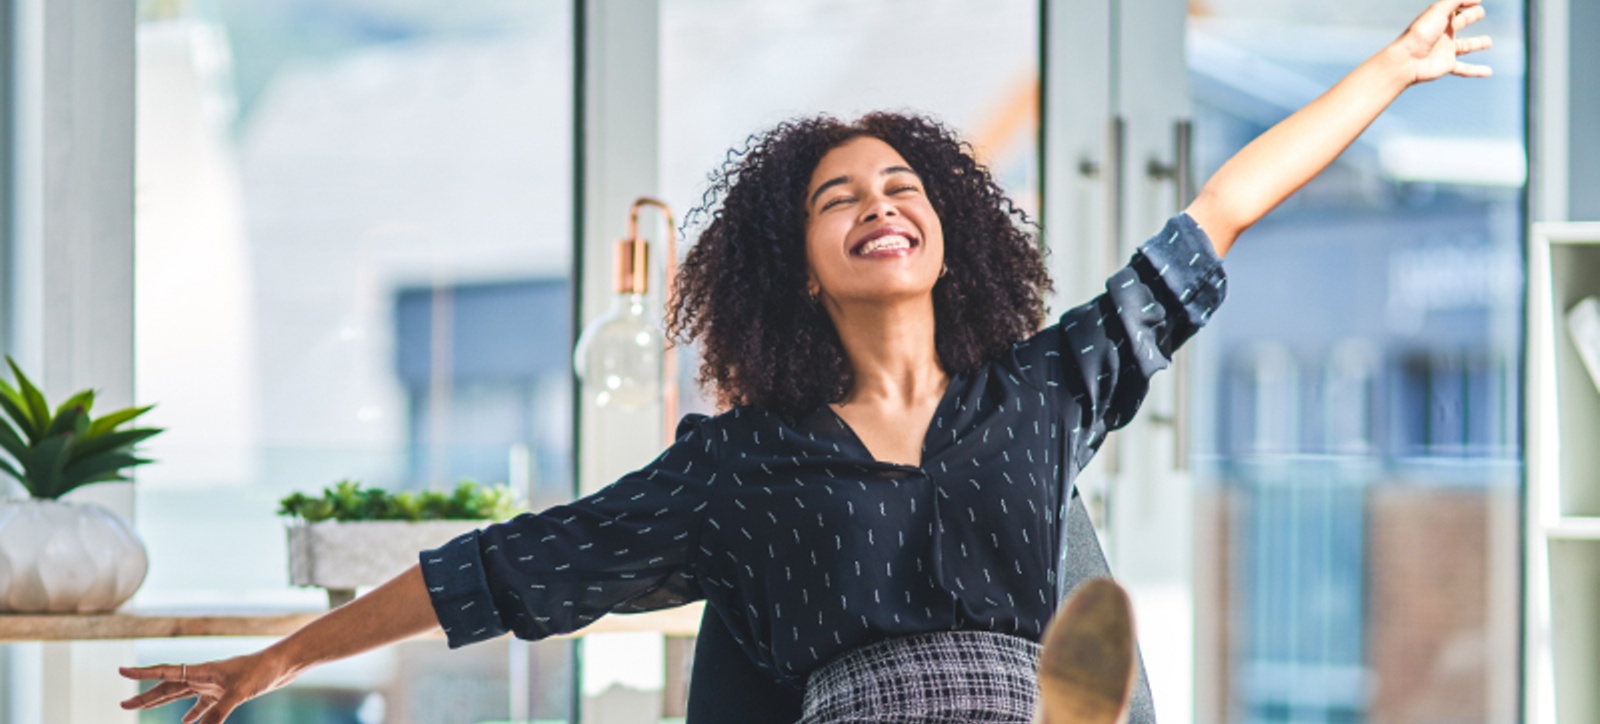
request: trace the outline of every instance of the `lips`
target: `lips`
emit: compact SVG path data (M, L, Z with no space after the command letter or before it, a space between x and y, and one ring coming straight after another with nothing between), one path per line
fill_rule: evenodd
M906 254L921 244L920 239L910 231L896 226L884 226L870 232L854 243L850 250L852 256L896 256Z

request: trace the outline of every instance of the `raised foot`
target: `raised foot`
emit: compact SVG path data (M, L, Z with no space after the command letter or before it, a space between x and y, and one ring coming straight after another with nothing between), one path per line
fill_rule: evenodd
M1110 579L1094 579L1080 585L1053 617L1044 635L1040 662L1039 683L1041 692L1039 721L1043 724L1118 724L1125 721L1127 705L1134 681L1136 656L1131 604L1125 591Z

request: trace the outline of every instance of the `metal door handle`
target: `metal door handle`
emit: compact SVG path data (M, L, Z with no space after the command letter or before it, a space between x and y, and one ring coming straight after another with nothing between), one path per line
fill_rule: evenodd
M1151 179L1173 182L1174 200L1173 214L1182 211L1194 198L1192 139L1193 125L1191 119L1180 119L1174 122L1173 135L1173 159L1171 164L1162 163L1159 159L1151 159L1147 165L1147 174Z
M1106 137L1106 159L1102 166L1103 171L1101 175L1105 191L1103 250L1105 273L1108 277L1119 269L1123 234L1126 121L1121 115L1113 115L1107 120ZM1116 437L1109 436L1102 443L1101 455L1105 458L1105 467L1108 478L1115 478L1120 472L1120 450Z
M1173 160L1169 166L1153 158L1147 165L1147 176L1157 180L1170 180L1173 184L1174 214L1183 211L1194 198L1193 161L1193 125L1191 119L1179 119L1173 123ZM1180 365L1175 356L1170 374L1174 376L1174 403L1171 416L1154 416L1153 422L1170 424L1173 434L1173 468L1178 471L1188 471L1191 440L1191 432L1189 416L1190 388L1186 365Z

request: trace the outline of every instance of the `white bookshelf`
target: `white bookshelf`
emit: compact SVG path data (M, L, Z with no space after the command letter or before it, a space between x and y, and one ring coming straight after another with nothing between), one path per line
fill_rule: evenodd
M1564 323L1567 311L1585 297L1600 296L1600 223L1535 224L1530 240L1527 351L1527 451L1526 642L1527 722L1600 722L1600 391L1584 366Z

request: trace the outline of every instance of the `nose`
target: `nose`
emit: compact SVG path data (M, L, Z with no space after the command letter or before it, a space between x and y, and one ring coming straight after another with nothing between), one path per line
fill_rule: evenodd
M876 193L863 206L862 222L869 222L884 218L895 217L899 215L890 198L882 193Z

